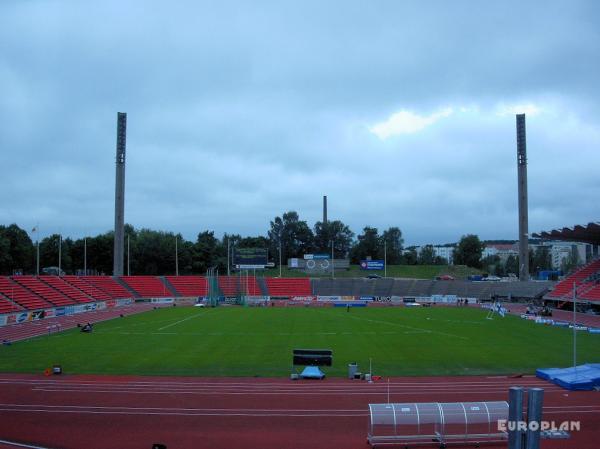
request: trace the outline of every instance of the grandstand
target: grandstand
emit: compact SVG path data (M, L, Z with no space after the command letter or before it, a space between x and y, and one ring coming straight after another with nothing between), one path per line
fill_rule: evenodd
M6 314L20 311L22 308L16 305L16 304L6 297L4 295L0 294L0 314Z
M39 278L32 276L14 276L12 280L27 289L36 294L54 306L64 306L73 304L76 302L69 298L40 280Z
M312 295L312 290L310 280L307 278L266 278L265 281L268 294L273 297L307 296Z
M177 293L177 296L194 297L206 296L208 291L208 287L206 278L201 276L166 276L165 279L170 288Z
M84 293L67 282L61 277L55 276L40 276L39 279L43 282L54 288L65 296L78 303L84 303L91 302L94 300Z
M218 276L218 284L219 288L223 294L223 296L230 297L236 296L242 293L253 296L259 296L263 294L255 276Z
M577 298L586 299L592 301L600 301L600 259L597 259L580 268L560 282L555 287L547 296L548 299L572 300L573 294L573 286L575 285Z
M218 276L219 296L230 298L245 296L268 296L279 299L310 296L401 297L426 297L434 295L453 295L478 299L484 301L494 298L537 299L548 293L554 284L550 281L522 282L484 282L454 281L450 282L426 280L345 278L332 279L286 278L257 278L253 276ZM204 297L208 295L208 280L202 276L123 276L119 277L101 276L15 276L11 277L0 277L0 313L9 313L20 310L35 310L119 299L130 299ZM595 284L590 284L581 296L593 300L599 294ZM566 284L572 285L572 281L566 280ZM556 296L556 289L550 294Z
M89 283L98 289L103 291L110 296L111 299L119 299L130 298L134 296L132 292L131 292L126 289L114 279L108 276L84 276L80 278Z
M593 302L600 302L600 261L598 251L600 247L600 222L591 222L584 226L580 225L576 225L571 228L566 227L559 230L546 231L532 235L535 237L549 240L572 241L588 243L592 245L593 251L592 256L596 258L584 266L580 268L560 282L554 288L545 298L549 300L553 300L572 301L573 295L573 287L575 284L575 293L577 300L583 300Z
M380 296L419 297L425 297L435 295L455 295L459 297L476 298L480 300L489 300L493 298L535 299L541 298L551 287L554 283L550 281L534 282L499 282L443 281L392 279L359 279L343 278L341 279L312 279L312 286L313 294L320 295Z
M33 310L48 308L52 307L53 305L36 294L19 284L15 282L9 277L0 277L0 293L15 304L20 306L24 309Z
M89 297L96 301L104 301L112 299L106 292L96 287L79 276L68 275L62 277L63 280L79 290Z
M121 276L120 279L129 289L134 292L137 297L157 297L155 298L164 297L172 297L176 295L168 288L166 284L157 277L151 276Z

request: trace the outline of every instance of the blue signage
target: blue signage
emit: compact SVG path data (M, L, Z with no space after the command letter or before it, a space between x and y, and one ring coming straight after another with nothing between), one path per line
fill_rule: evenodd
M361 270L383 270L384 268L384 261L382 260L361 260L360 262L360 266Z

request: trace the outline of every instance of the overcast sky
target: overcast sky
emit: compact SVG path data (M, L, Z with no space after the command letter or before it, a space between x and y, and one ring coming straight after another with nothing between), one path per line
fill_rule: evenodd
M364 226L401 227L407 244L454 242L468 232L489 240L518 238L515 113L527 113L529 196L529 225L532 232L600 220L600 2L594 1L314 1L73 1L2 0L0 10L0 225L15 222L29 231L39 223L41 237L57 232L76 238L103 232L113 228L116 112L128 112L125 220L135 226L176 232L193 241L200 230L251 235L266 234L270 219L292 209L311 225L322 217L322 195L329 195L329 219L340 219L358 234Z

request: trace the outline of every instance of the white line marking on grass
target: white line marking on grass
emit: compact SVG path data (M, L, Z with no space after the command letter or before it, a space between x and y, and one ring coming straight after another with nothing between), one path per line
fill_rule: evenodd
M347 316L348 318L375 323L388 325L400 327L412 330L413 331L420 331L417 333L428 333L435 334L457 338L464 340L470 340L466 337L462 336L448 333L439 331L419 328L414 327L386 321L376 320L365 318L358 317L354 316Z
M170 324L162 327L157 330L161 331L171 327L179 324L189 320L193 318L198 317L204 315L206 315L206 313L197 313L199 314L192 315L176 322Z

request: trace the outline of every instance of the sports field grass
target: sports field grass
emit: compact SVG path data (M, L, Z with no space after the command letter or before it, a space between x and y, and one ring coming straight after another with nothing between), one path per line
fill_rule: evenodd
M66 373L231 376L288 376L291 368L291 352L293 348L331 348L334 352L334 367L324 369L330 376L346 376L348 363L356 361L363 372L367 371L371 357L374 375L447 375L531 373L538 367L569 366L572 362L572 330L540 325L511 316L486 320L486 311L472 308L355 308L348 311L344 308L254 308L232 307L206 308L177 307L163 309L96 324L92 334L81 334L77 329L0 347L0 372L40 372L55 363L61 364ZM600 362L600 336L581 332L578 336L578 361L583 362Z

